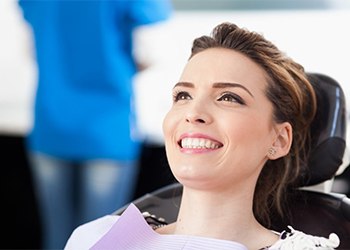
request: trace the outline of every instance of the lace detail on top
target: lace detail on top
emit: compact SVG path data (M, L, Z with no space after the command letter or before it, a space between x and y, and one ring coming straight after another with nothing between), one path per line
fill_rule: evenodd
M156 229L164 226L169 224L165 221L165 219L161 217L157 217L156 215L150 213L146 211L142 213L142 215L146 221L148 225L150 225L151 226L153 230L157 230Z
M290 232L284 231L281 234L281 240L280 240L270 247L264 249L275 250L332 250L339 246L340 241L337 235L333 233L329 235L329 238L319 237L306 234L300 231L295 230L289 225Z

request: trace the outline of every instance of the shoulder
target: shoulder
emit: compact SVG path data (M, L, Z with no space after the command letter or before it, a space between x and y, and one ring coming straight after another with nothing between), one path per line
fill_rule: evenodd
M280 235L280 239L273 245L267 249L272 250L280 250L284 249L293 250L300 250L304 249L311 250L332 250L338 247L340 243L338 236L334 233L330 234L328 238L310 235L300 231L296 230L291 227L287 227L290 229L287 231L283 231Z
M82 225L76 228L73 232L68 240L66 245L64 249L66 250L75 249L75 250L80 249L88 249L94 245L101 237L107 233L119 218L121 216L111 215L107 215Z

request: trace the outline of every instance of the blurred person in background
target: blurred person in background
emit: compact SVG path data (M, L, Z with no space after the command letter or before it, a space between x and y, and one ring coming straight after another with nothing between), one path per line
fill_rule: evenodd
M152 57L158 53L147 48L147 44L156 45L160 40L148 34L155 34L149 30L159 29L169 19L172 10L170 2L165 0L79 1L49 1L19 0L24 17L32 27L38 70L38 83L36 91L33 128L28 136L27 144L35 186L38 194L43 222L44 239L42 248L49 249L62 248L73 229L77 225L112 212L131 200L137 175L140 143L135 125L132 82L136 72L152 63Z

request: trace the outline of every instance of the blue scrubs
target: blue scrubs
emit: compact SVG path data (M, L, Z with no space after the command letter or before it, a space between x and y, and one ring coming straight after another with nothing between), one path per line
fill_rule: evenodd
M77 225L111 212L126 203L131 196L137 170L136 162L139 156L140 145L134 121L132 78L136 72L136 66L132 54L132 32L135 27L155 23L169 18L171 11L171 3L166 0L20 0L20 4L25 18L32 27L38 68L38 82L35 100L35 108L33 128L28 137L28 149L32 165L33 175L43 218L44 243L43 248L48 249L62 248L72 231Z

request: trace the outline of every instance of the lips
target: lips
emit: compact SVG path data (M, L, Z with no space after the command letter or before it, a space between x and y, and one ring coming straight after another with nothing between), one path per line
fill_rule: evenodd
M180 144L181 148L188 149L217 149L223 146L222 144L214 140L206 138L198 137L183 137L179 142L179 146Z

